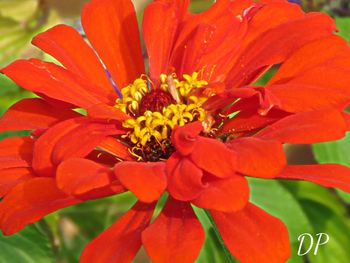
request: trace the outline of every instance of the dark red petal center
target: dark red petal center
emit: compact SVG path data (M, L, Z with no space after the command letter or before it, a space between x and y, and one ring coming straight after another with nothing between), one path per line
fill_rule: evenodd
M146 94L145 95L142 99L140 105L140 110L138 114L143 115L145 111L160 112L162 112L163 108L171 104L176 104L176 101L172 98L171 94L162 90L158 89L152 89L151 91Z

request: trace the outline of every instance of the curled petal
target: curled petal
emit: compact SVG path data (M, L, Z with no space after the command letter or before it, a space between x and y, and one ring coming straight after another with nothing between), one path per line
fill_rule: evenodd
M210 209L223 212L232 212L237 211L243 208L247 203L249 199L249 188L247 180L243 176L237 175L230 176L232 177L221 179L217 178L213 178L209 181L207 181L207 186L201 193L198 197L191 201L192 203L201 208Z
M172 136L171 135L172 142L178 152L183 155L189 155L193 150L200 133L203 129L203 125L199 122L195 122L181 127L178 126L173 129Z
M125 187L131 191L139 200L146 203L150 203L158 200L161 195L165 189L167 184L166 177L165 169L165 165L163 162L155 163L128 162L127 162L120 162L115 166L114 171L115 175Z
M190 156L191 160L199 167L212 174L218 177L223 178L228 177L234 174L236 170L236 163L237 157L236 152L230 149L223 143L217 140L208 138L200 137L197 142Z
M167 162L167 166L168 186L168 190L171 196L178 200L187 201L198 197L205 187L202 181L203 172L191 161L187 158L184 158L174 153Z
M267 141L256 138L250 138L241 138L231 141L227 143L228 147L234 150L237 154L237 169L239 172L249 176L267 178L272 178L276 176L283 169L286 164L286 159L284 151L282 144L276 141Z

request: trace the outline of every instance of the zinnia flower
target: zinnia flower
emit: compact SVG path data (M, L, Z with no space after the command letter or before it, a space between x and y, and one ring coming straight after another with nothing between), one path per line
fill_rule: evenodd
M10 108L0 121L1 130L33 130L31 137L13 137L1 142L0 194L4 197L0 204L0 227L6 235L13 234L25 226L60 208L87 200L112 195L129 190L140 200L118 221L87 245L81 256L81 262L130 262L142 244L153 262L194 262L204 242L204 231L191 206L207 209L213 218L229 251L241 262L284 262L289 258L290 248L287 229L281 221L249 202L249 188L246 176L270 179L303 179L328 187L336 187L349 192L350 172L347 167L333 164L293 166L287 164L283 144L309 144L342 138L348 129L349 117L342 111L350 101L350 52L346 42L334 34L335 28L333 19L322 13L304 13L299 6L282 1L218 0L209 10L197 15L188 13L188 0L156 0L146 8L143 20L143 33L149 61L149 75L145 69L136 17L131 0L92 0L83 10L82 23L91 48L74 29L65 25L59 25L35 37L32 43L57 59L61 65L34 59L16 61L1 71L21 86L36 93L40 98L24 99ZM165 191L170 195L158 217L150 224L156 203ZM273 66L277 70L266 86L257 86L254 82Z

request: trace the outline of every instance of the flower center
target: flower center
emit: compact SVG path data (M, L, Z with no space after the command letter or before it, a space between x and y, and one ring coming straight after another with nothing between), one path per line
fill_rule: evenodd
M171 94L162 90L153 90L155 89L151 90L142 98L139 109L139 114L142 115L147 111L156 112L162 112L163 108L164 108L170 104L175 104L176 102L171 95Z
M170 140L171 130L176 126L183 126L188 123L195 121L204 121L206 118L206 111L201 107L208 98L202 90L208 83L203 80L198 80L198 72L191 75L183 75L183 79L179 79L174 75L169 75L161 74L160 79L159 86L155 87L148 80L144 75L137 79L131 84L121 90L123 98L116 100L116 107L133 117L123 122L123 127L130 129L122 138L126 140L130 145L130 152L140 160L145 161L157 161L168 158L174 150Z

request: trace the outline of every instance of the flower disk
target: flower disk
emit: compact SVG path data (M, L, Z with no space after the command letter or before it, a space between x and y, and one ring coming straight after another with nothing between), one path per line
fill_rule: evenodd
M194 72L191 76L184 74L181 81L177 78L175 74L171 75L160 74L160 85L148 87L151 82L146 78L138 78L131 84L125 87L121 90L123 98L117 99L115 107L119 109L133 117L124 121L122 125L129 130L126 134L121 136L127 143L132 144L130 151L132 155L143 161L158 161L164 159L168 159L174 150L170 140L172 129L176 126L182 126L195 121L204 121L206 117L206 113L202 106L209 97L202 92L207 84L205 80L198 80L198 73ZM194 95L195 91L200 91L201 96Z

